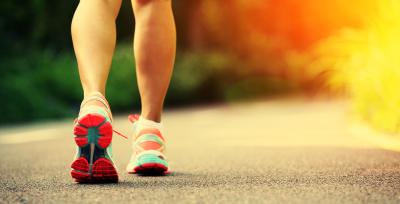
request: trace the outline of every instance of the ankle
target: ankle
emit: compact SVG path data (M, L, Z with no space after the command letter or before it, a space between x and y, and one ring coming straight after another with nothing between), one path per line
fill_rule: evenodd
M137 133L141 132L139 131L146 127L150 127L148 126L158 129L160 132L162 136L163 134L163 126L162 122L154 122L156 121L146 119L141 116L140 115L138 122L137 131L138 131Z
M87 95L85 95L85 97L83 101L82 100L81 108L85 107L86 106L93 106L104 107L108 109L109 109L109 106L107 101L103 94L97 91L93 91L95 92L91 92ZM94 97L98 98L94 100L92 99L90 99Z
M105 99L105 90L94 89L92 90L84 90L84 100L86 100L90 95L95 94L99 94L103 96Z
M147 113L143 111L142 110L141 116L143 119L156 122L157 123L161 123L161 111L156 113L151 112L147 112Z

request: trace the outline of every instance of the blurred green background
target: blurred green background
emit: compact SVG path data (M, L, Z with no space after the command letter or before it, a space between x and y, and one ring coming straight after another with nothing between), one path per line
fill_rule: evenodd
M396 81L397 71L390 79L380 78L374 86L380 86L382 81L386 81L389 90L383 88L374 93L368 92L371 84L365 83L365 71L353 71L349 76L349 70L362 70L367 68L354 65L354 58L364 59L372 59L364 52L375 47L371 53L379 53L383 56L397 57L395 48L387 49L362 38L363 33L369 32L369 36L376 34L378 42L388 40L393 44L397 43L394 36L398 33L399 6L396 0L355 0L350 2L343 0L322 1L314 0L202 0L172 1L176 21L178 42L177 56L174 71L165 102L165 107L172 107L208 103L244 100L281 94L300 92L311 99L317 96L332 97L353 97L355 109L368 120L379 117L370 112L387 108L385 104L397 97L390 88L396 85L387 80ZM77 65L73 50L70 29L71 20L79 1L75 0L67 1L34 0L30 1L14 0L0 2L0 43L1 49L0 88L0 124L9 124L34 121L76 117L83 94L80 83ZM140 100L136 81L135 64L132 48L135 23L130 1L124 0L117 22L117 44L106 89L106 96L114 113L140 110ZM392 117L392 126L386 129L396 133L399 119L389 113L380 117ZM394 96L380 102L380 107L373 103L373 98L383 94ZM395 33L390 36L381 36L382 32ZM396 69L396 64L387 67L388 70ZM377 69L368 74L375 77ZM357 42L360 49L352 49ZM392 108L400 110L396 103Z

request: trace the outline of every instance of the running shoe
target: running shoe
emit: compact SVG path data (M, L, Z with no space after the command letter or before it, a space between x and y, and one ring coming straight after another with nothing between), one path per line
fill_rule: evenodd
M97 92L90 94L86 100L82 102L81 109L78 117L74 123L74 129L75 141L77 145L77 152L71 167L71 176L78 182L118 182L118 175L116 166L114 162L112 150L113 125L113 118L108 104L104 96Z
M133 145L133 149L134 151L132 155L129 163L126 169L127 173L154 174L166 173L170 173L168 168L167 159L164 154L165 152L165 141L159 129L153 126L146 124L141 126L137 133L139 115L131 115L127 118L132 122L134 130Z

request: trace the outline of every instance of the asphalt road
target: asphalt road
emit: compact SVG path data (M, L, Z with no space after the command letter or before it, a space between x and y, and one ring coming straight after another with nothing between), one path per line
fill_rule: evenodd
M115 117L115 130L130 137L128 141L114 133L113 143L114 153L119 172L120 181L116 183L90 184L77 184L70 176L70 165L75 153L75 145L72 134L72 121L58 122L25 126L3 127L0 131L0 203L154 203L400 203L400 153L382 149L366 143L349 135L346 130L346 105L341 102L321 102L307 103L280 100L273 101L170 110L166 110L163 118L167 143L167 154L172 173L165 176L152 176L132 175L124 172L131 154L132 129L126 115Z

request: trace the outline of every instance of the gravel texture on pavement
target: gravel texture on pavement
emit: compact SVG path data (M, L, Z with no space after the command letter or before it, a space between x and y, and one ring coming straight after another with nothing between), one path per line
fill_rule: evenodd
M0 134L0 203L168 203L400 203L400 153L379 148L352 137L346 132L346 104L342 102L319 102L270 101L169 110L163 116L165 137L167 141L167 154L172 173L163 176L157 175L148 176L124 173L132 152L131 148L132 130L126 115L116 115L113 129L130 137L128 141L114 133L113 148L120 179L119 183L81 184L74 182L70 175L70 166L75 153L75 146L71 121L2 128ZM33 142L30 138L37 138Z

